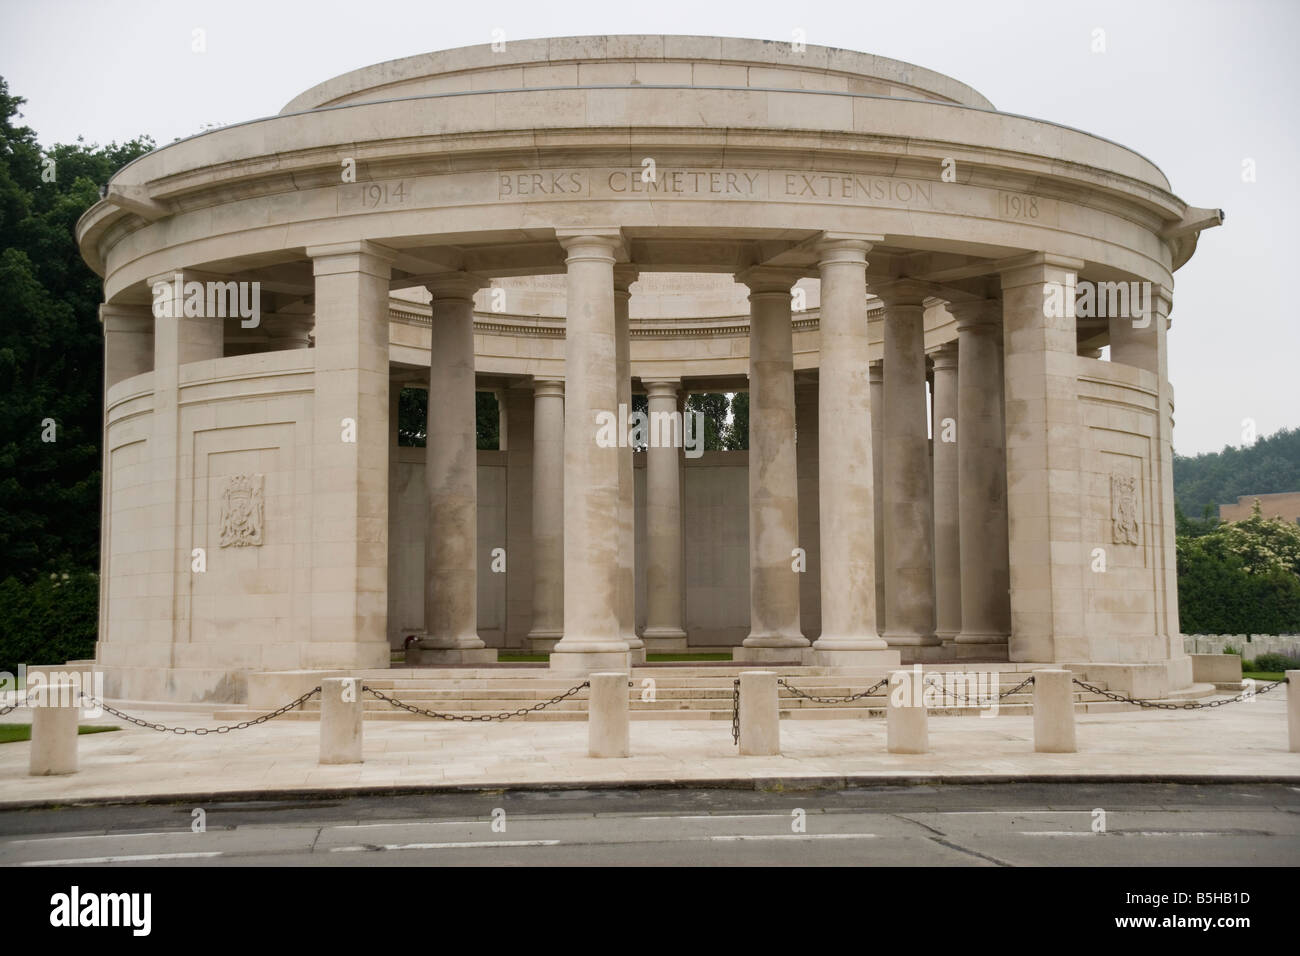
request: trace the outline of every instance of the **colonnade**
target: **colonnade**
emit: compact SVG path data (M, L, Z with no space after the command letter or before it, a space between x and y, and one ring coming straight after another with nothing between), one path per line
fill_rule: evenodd
M750 632L733 653L738 660L860 664L950 657L1061 660L1086 658L1086 575L1078 495L1085 434L1077 404L1079 343L1073 317L1046 315L1042 290L1070 283L1084 263L1041 252L993 264L981 284L943 287L905 279L880 280L867 265L876 236L824 236L815 249L821 287L819 369L795 387L791 287L812 268L752 267L735 275L749 290L749 520ZM646 464L646 626L635 633L632 447L598 441L598 415L630 407L629 288L636 277L618 231L583 229L559 236L566 252L567 312L564 379L538 377L532 387L531 529L515 529L532 549L531 645L551 652L554 669L573 671L628 665L650 653L685 650L681 449L652 441ZM308 529L312 561L309 659L332 660L349 646L385 643L388 432L391 428L387 315L392 251L374 243L313 246L315 407L311 435L311 493L323 516ZM430 663L471 664L496 658L477 633L477 460L475 434L474 296L484 279L453 272L428 280L431 308L423 659ZM220 329L209 319L154 323L142 307L105 306L106 386L153 366L155 440L165 451L177 431L180 368L222 355ZM1149 321L1110 320L1111 360L1153 373L1161 384L1151 510L1168 538L1173 505L1163 489L1171 461L1164 343L1170 306L1168 290L1158 289ZM678 413L685 392L680 378L643 377L651 413ZM923 315L942 300L957 335L926 354ZM883 358L869 358L867 302L872 293L882 302ZM1158 634L1176 633L1176 610L1167 594L1156 608ZM1160 541L1156 570L1172 595L1171 543ZM172 514L177 478L163 474L158 481L162 510ZM191 544L176 537L173 553L188 556ZM160 517L160 538L181 533ZM801 614L801 605L815 600L820 614ZM932 376L932 407L927 410L927 373Z
M951 301L958 337L933 352L933 452L927 413L927 367L923 316L934 287L908 280L870 283L884 305L882 362L870 362L867 317L869 236L826 237L817 248L821 292L819 369L807 425L816 463L817 563L821 627L815 644L801 631L800 510L792 340L792 288L804 272L760 265L735 277L750 289L749 557L751 622L748 636L734 652L738 660L796 660L833 664L889 664L898 660L1005 654L1010 628L1001 345L1001 299ZM647 623L639 638L634 627L633 448L598 441L598 414L631 408L628 308L635 268L618 262L623 240L617 231L576 230L560 237L567 255L566 379L535 381L533 425L533 648L550 651L552 669L574 673L644 661L647 653L685 650L680 448L652 441L646 453ZM430 505L426 542L426 631L421 645L429 662L473 663L491 654L474 632L476 540L472 321L474 278L460 273L431 282L433 326L426 479ZM680 411L681 381L645 379L651 415Z

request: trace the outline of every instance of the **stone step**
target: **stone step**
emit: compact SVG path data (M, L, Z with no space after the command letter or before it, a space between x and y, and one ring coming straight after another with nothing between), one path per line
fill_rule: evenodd
M493 700L506 704L549 700L556 694L540 689L450 688L409 687L405 688L381 688L379 692L388 697L395 697L410 703L465 700ZM712 700L712 698L732 698L733 687L668 688L657 687L654 694L654 701ZM801 687L813 697L848 697L860 693L862 689L833 684L826 687ZM627 699L635 704L642 701L642 688L629 688ZM779 697L794 700L804 700L785 688L779 688ZM870 696L883 701L887 692L882 688ZM1033 692L1026 688L1012 696L1018 697L1031 697ZM566 700L585 700L585 691ZM1094 695L1087 691L1075 691L1075 696ZM971 697L964 691L958 691L960 696ZM371 701L378 699L368 695Z
M529 705L556 697L558 692L521 690L499 691L493 688L446 689L435 688L380 689L386 696L422 706L434 706L469 700L495 702L503 709ZM641 688L629 688L628 699L632 707L644 704L676 704L707 700L731 700L734 692L732 686L682 689L657 688L652 700L643 700ZM813 697L842 698L861 693L863 688L837 686L800 688ZM975 696L959 692L960 696L935 696L948 704L966 703ZM778 693L779 699L817 703L781 688ZM1075 699L1103 699L1101 695L1081 690L1074 690ZM1032 689L1026 688L1006 699L1032 699ZM882 689L862 699L884 701L888 693ZM585 701L589 693L585 690L560 702ZM367 700L379 700L367 694Z
M458 701L471 700L494 702L500 710L529 705L553 698L557 694L545 691L500 691L490 688L456 689L405 688L380 690L384 695L422 706L448 705ZM673 705L705 700L731 700L734 691L730 686L686 689L657 688L653 700L643 700L641 688L630 688L628 698L632 707L651 703ZM801 688L814 697L839 698L859 693L862 689L833 686ZM778 696L783 700L802 701L808 704L817 703L782 689ZM966 704L972 695L962 693L960 697L938 697L948 704ZM1075 699L1103 699L1102 695L1076 689ZM1032 690L1026 688L1005 699L1032 699ZM884 701L886 692L882 689L863 699ZM584 691L566 699L562 703L586 699L588 693ZM368 700L378 700L366 694Z
M899 668L875 667L834 667L810 665L771 665L723 663L715 666L667 665L632 667L633 679L651 677L661 681L667 674L676 677L734 677L745 671L760 670L774 671L782 676L879 677ZM357 671L355 675L367 681L392 679L401 680L434 678L439 680L524 678L528 680L545 680L572 685L578 679L552 674L545 665L529 667L519 666L503 666L487 668L396 667L382 670L372 669ZM959 672L984 672L1019 673L1026 676L1043 664L1009 663L970 663L958 661L922 664L924 673Z
M422 678L403 678L397 679L365 678L362 683L386 693L396 693L424 690L455 691L465 689L490 689L494 692L532 692L549 698L580 683L575 680L539 679L523 681L473 678L447 680ZM820 696L833 696L859 692L885 675L872 675L867 678L855 678L842 675L797 676L784 678L794 686ZM657 694L663 696L668 690L684 690L730 688L735 678L714 676L710 677L675 677L671 679L656 678L654 685ZM1001 677L997 686L1004 691L1023 681L1029 674L1025 673L1017 676ZM630 683L640 692L643 686L641 680L633 678ZM1094 685L1105 690L1106 684L1098 680Z
M406 698L404 702L426 709L442 712L503 712L530 706L534 701L504 701L496 699L464 699L440 701L417 700ZM633 713L641 711L670 711L730 709L731 697L719 695L715 697L655 701L651 702L637 700L630 703L630 709ZM781 706L785 709L865 708L886 706L886 697L873 696L846 702L820 702L797 698L781 697ZM587 712L587 700L569 699L548 706L546 710ZM383 701L371 698L364 701L363 708L368 712L373 712L398 709ZM1032 704L1032 695L1012 695L1001 702L999 706ZM951 703L943 706L948 709L981 709L971 705ZM1103 700L1094 696L1075 695L1075 703ZM311 701L305 705L309 710L319 711L319 702Z
M881 705L858 707L847 706L839 707L780 708L781 719L884 719L887 709ZM731 707L713 709L633 710L630 715L632 720L704 720L731 721ZM548 709L511 719L535 721L586 721L586 711ZM1107 713L1140 709L1136 706L1120 702L1090 700L1075 703L1075 714ZM423 720L435 725L444 721L386 707L382 710L366 709L366 720ZM930 708L930 715L936 717L948 716L979 717L980 709L973 707ZM1032 703L1002 703L996 716L1027 716L1032 714ZM226 722L247 719L249 712L231 710L215 712L213 719ZM292 711L276 719L319 720L319 711ZM484 712L458 710L445 711L448 715L474 718Z

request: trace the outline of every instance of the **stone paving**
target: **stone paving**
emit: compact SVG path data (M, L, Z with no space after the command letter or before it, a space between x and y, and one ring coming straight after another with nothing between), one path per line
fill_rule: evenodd
M272 793L285 790L597 783L798 780L835 785L837 778L914 778L1004 776L1073 776L1103 778L1270 777L1300 781L1300 753L1288 753L1285 687L1250 702L1197 711L1153 711L1079 715L1077 754L1034 754L1032 717L931 717L929 754L896 756L885 751L885 720L783 721L781 757L738 757L728 722L719 721L632 722L632 758L588 758L586 723L450 723L426 721L366 721L363 765L318 766L319 723L280 720L224 735L182 736L127 725L119 732L80 736L80 772L69 776L28 777L29 742L0 744L0 806L39 801L156 797L171 794ZM211 713L188 709L139 711L138 716L170 725L209 726ZM4 721L31 719L20 709ZM83 723L117 723L103 716Z

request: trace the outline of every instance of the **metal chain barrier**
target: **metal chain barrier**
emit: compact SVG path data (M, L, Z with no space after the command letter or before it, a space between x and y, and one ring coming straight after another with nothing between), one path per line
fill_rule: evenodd
M494 714L448 714L420 708L384 694L375 689L363 684L362 690L398 709L402 709L414 714L442 720L456 720L469 722L480 721L487 722L497 720L506 720L542 710L572 696L581 690L590 687L590 681L584 681L565 692L550 699L526 708Z
M1284 678L1278 681L1268 683L1260 689L1244 691L1235 697L1214 700L1207 703L1196 701L1188 701L1181 704L1139 699L1101 689L1076 678L1072 678L1072 682L1091 692L1099 694L1115 701L1124 702L1138 705L1142 708L1172 710L1188 710L1209 709L1249 699L1269 692L1280 685L1288 683L1288 679Z
M941 675L927 675L924 682L926 686L938 687L946 700L950 696L954 701L981 706L989 703L990 699L977 697L972 698L958 693L954 690L950 690L941 679L935 680ZM997 700L1000 701L1019 692L1024 688L1034 683L1034 676L1030 676L1014 687L998 695Z
M740 678L733 679L733 703L732 726L733 745L738 746L739 736L739 714L740 692Z
M777 684L784 687L794 695L809 700L821 703L842 703L854 701L872 695L890 681L887 676L861 693L839 698L826 698L813 696L792 685L783 678L778 678ZM740 731L739 709L740 703L740 679L736 677L733 681L732 733L733 744L738 746Z
M204 727L195 728L171 727L132 716L114 708L102 701L87 695L82 694L82 704L91 704L114 716L138 726L160 732L168 732L180 735L192 734L198 736L204 736L210 734L224 734L234 730L240 730L259 725L280 716L302 705L321 691L321 687L317 686L293 701L273 711L233 725L224 725L212 728Z
M777 684L784 687L796 696L815 702L831 704L838 703L846 703L864 698L873 694L888 683L889 679L887 676L861 693L837 698L824 698L811 695L793 686L783 678L778 678Z
M4 707L0 707L0 716L7 715L20 707L29 705L30 699L26 694L20 698L15 700L14 704Z

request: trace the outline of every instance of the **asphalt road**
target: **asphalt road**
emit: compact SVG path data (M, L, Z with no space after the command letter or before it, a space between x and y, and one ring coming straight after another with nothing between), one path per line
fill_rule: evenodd
M1001 785L880 787L782 793L727 790L643 790L462 793L186 805L126 806L0 812L0 866L215 866L234 865L417 866L744 865L1101 866L1300 866L1300 787L1283 785L1005 784ZM200 816L206 829L194 832Z

